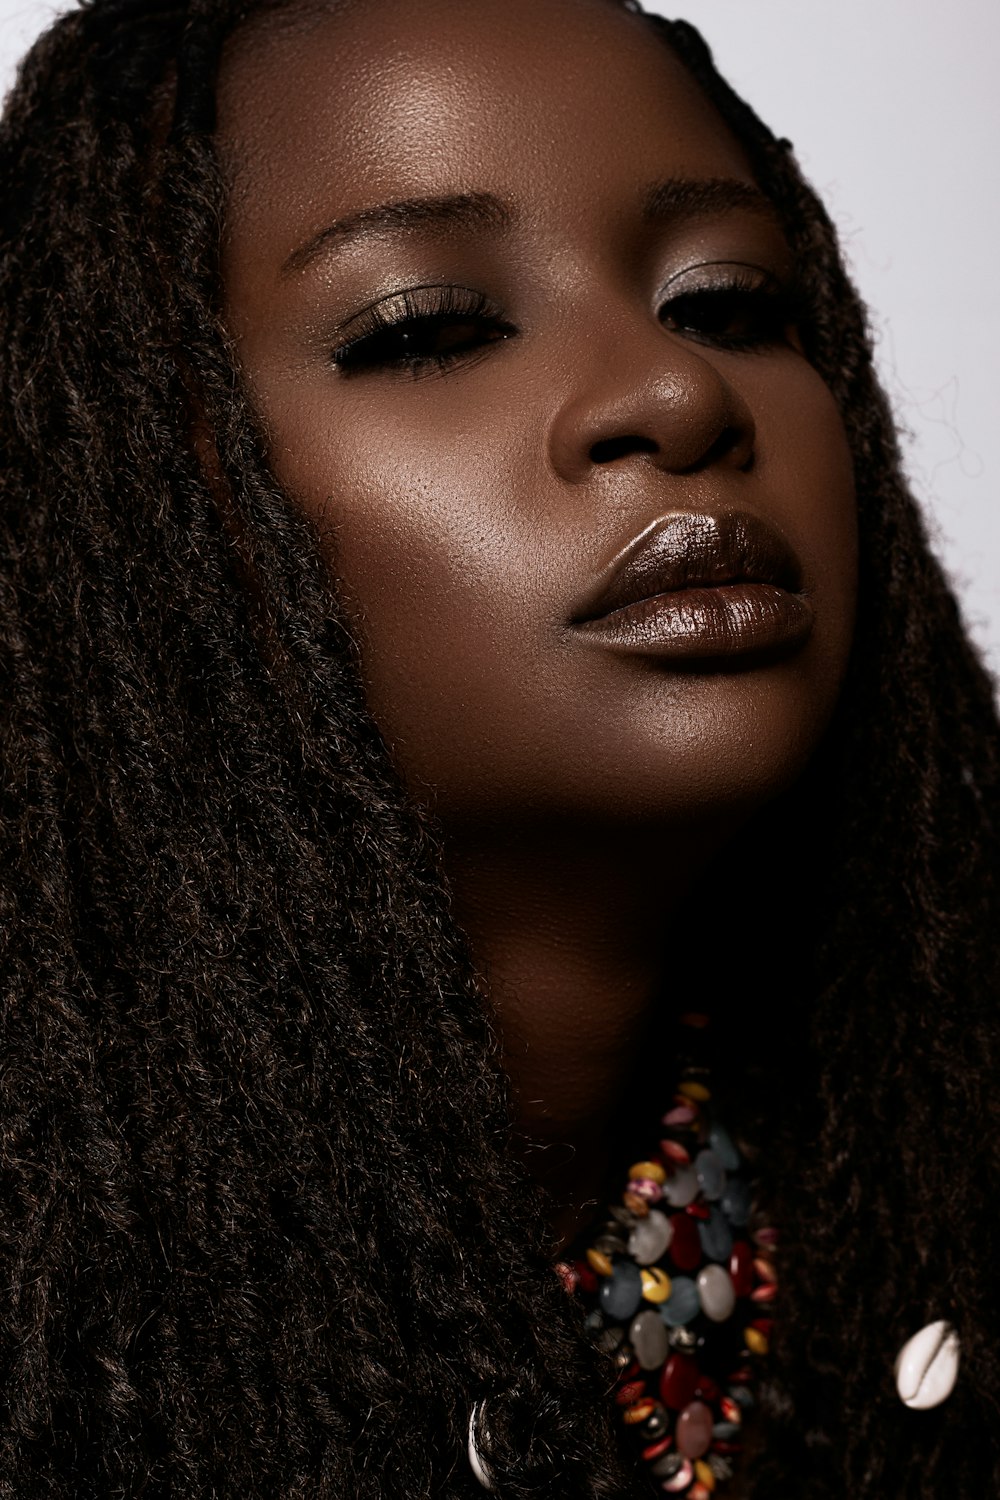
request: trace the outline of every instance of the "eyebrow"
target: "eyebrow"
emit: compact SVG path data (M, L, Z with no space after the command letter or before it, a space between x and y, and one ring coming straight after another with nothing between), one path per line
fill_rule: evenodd
M282 267L282 276L301 271L332 248L339 248L363 238L406 233L418 227L429 226L435 229L453 228L468 231L484 231L500 232L510 227L514 217L510 209L495 195L487 193L464 193L445 196L405 199L365 208L333 222L291 254Z
M398 200L364 208L333 222L291 253L282 266L282 277L301 272L331 250L365 239L405 234L419 227L500 233L510 228L516 218L514 212L498 197L484 191ZM776 211L769 198L757 187L740 179L720 178L691 179L672 177L650 185L643 198L642 216L647 223L682 220L745 209L775 219Z
M776 220L777 216L774 204L760 188L740 179L719 177L715 178L691 179L673 177L654 184L648 190L644 198L643 217L651 222L677 219L681 220L740 210L750 211Z

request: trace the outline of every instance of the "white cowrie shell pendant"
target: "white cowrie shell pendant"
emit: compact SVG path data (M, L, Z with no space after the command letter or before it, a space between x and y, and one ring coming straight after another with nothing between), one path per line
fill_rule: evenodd
M487 1491L494 1489L492 1479L479 1444L488 1445L488 1434L482 1421L485 1402L479 1401L473 1405L470 1413L467 1450L469 1463L473 1473L480 1485Z
M906 1406L916 1410L930 1409L942 1403L951 1394L957 1379L960 1355L960 1339L950 1324L942 1320L927 1325L904 1344L895 1362L895 1376L898 1393Z

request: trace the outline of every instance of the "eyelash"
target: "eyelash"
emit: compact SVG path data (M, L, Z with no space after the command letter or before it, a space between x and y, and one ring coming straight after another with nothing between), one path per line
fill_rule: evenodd
M448 285L433 285L402 292L365 310L356 321L358 332L331 353L333 362L345 376L381 369L407 372L416 376L434 369L441 370L511 336L517 330L503 319L498 309L484 295L470 289ZM435 337L467 327L467 337L453 347L434 350L430 346Z
M789 331L802 320L801 300L795 287L783 285L768 274L734 266L722 273L717 281L678 292L663 303L660 309L660 320L682 334L731 352L747 352L764 349L787 341ZM732 330L726 333L724 326L742 321L745 331Z
M335 367L345 376L382 371L418 376L465 361L518 332L483 293L451 285L433 285L406 290L368 308L355 320L356 332L330 354ZM714 283L679 292L665 300L659 310L660 321L685 336L731 352L759 350L787 340L788 328L798 322L798 300L795 293L764 273L734 268ZM450 347L432 347L443 333L459 337ZM726 331L725 325L743 321L744 331Z

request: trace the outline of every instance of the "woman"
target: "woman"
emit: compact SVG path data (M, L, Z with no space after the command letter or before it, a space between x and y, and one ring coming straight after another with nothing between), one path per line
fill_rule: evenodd
M696 1496L984 1496L998 1480L998 1317L987 1223L1000 1178L996 1141L998 753L992 696L901 480L892 427L829 223L789 154L718 77L696 32L606 0L385 0L177 5L101 0L59 21L26 60L3 130L4 662L11 679L4 738L4 1493L20 1496L631 1496L659 1487ZM907 1408L893 1371L902 1344L939 1323L961 1341L933 1346L948 1365L933 1409ZM699 1307L636 1325L630 1289L692 1280L704 1260ZM681 1202L699 1148L756 1187L742 1216L703 1175ZM635 1246L667 1201L673 1241L636 1270ZM700 1224L740 1238L758 1270L705 1242ZM705 1356L695 1385L672 1404L665 1386ZM722 1317L702 1289L714 1280L742 1309Z

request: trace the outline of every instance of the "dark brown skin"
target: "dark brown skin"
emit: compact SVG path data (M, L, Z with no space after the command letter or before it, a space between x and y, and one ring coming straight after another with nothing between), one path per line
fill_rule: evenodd
M669 991L664 918L746 819L793 782L820 741L837 697L852 634L856 562L854 490L845 435L831 396L788 328L751 348L729 347L664 315L666 282L724 262L788 280L790 253L772 217L749 206L643 218L649 186L668 178L754 182L743 154L684 71L635 16L604 0L351 0L334 14L260 26L235 42L224 64L219 131L235 182L224 265L230 325L271 441L274 472L318 523L358 633L370 707L412 792L440 818L457 907L498 1014L529 1161L557 1194L556 1237L565 1239L603 1183L608 1137L652 1002ZM776 657L691 664L593 644L573 622L600 573L630 540L670 510L717 512L739 506L772 523L796 553L816 622L805 643ZM372 325L359 315L378 299L429 284L457 288L422 352L458 349L451 363L406 369L386 336L374 362L348 372L331 354ZM334 221L388 202L491 193L510 211L511 222L385 224L298 256ZM383 304L395 316L441 311L440 291Z

